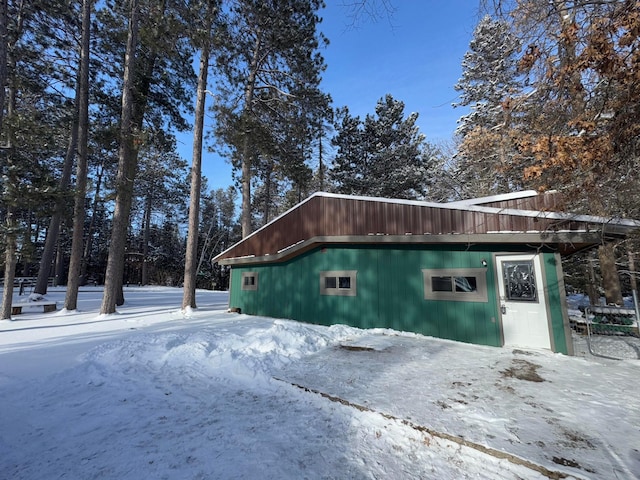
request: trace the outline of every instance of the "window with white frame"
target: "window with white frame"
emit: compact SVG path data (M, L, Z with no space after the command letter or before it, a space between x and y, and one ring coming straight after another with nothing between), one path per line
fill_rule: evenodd
M346 296L356 296L357 288L357 271L353 270L344 270L340 271L324 271L320 272L320 294L323 295Z
M486 272L486 268L461 268L457 269L423 269L424 291L424 298L428 300L440 300L468 302L488 302Z
M242 290L246 290L253 291L258 290L258 272L243 272L241 281L242 283Z

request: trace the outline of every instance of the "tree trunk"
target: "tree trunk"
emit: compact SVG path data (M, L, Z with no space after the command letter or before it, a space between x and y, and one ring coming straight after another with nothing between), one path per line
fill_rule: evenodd
M53 273L54 271L52 286L56 287L61 284L61 278L59 274L59 265L61 265L63 261L62 256L62 248L59 243L56 247L56 251L55 258L53 266Z
M195 118L192 167L191 173L190 199L187 242L186 249L182 309L191 308L197 308L195 292L197 280L197 257L199 226L201 183L202 179L202 153L204 120L210 49L210 33L214 12L213 2L209 1L207 8L206 29L200 54L200 59Z
M146 198L145 204L144 217L144 227L142 251L142 260L141 283L143 285L147 285L149 281L148 279L149 275L148 271L149 269L149 265L147 260L149 248L151 215L152 203L151 193Z
M244 238L251 234L252 230L251 221L251 175L250 160L243 155L242 162L242 178L241 182L242 194L242 209L241 216L242 238ZM245 138L244 142L248 144L248 138ZM248 152L248 146L242 150Z
M72 242L65 305L66 310L76 310L83 253L83 240L85 213L85 202L88 168L88 133L89 121L88 117L89 101L89 60L91 13L91 0L83 0L82 9L82 26L80 66L78 97L78 158L76 174L76 190L75 194Z
M5 254L3 299L0 314L0 319L11 319L11 306L13 295L13 283L15 275L17 244L16 237L17 224L14 214L14 208L11 203L15 201L16 194L15 190L18 182L12 166L14 164L13 151L15 145L13 132L10 127L7 132L6 156L7 172L3 199L6 203L5 236ZM3 0L0 6L0 14L3 18L0 23L4 22L5 37L0 37L0 43L4 43L4 52L6 63L4 71L15 72L16 61L14 55L8 52L14 48L9 48L8 39L6 34L7 10L7 2ZM15 115L16 95L15 81L7 79L0 87L4 94L5 84L9 84L7 100L7 117L11 118ZM2 103L0 111L5 107Z
M81 276L83 280L86 278L88 266L92 248L93 238L93 231L99 202L101 187L101 182L104 170L104 164L101 164L99 169L96 174L95 183L95 191L92 206L92 214L88 228L87 235L87 240L85 243L81 269Z
M0 131L2 131L5 99L5 88L7 77L8 34L7 30L8 14L8 0L0 0Z
M325 175L323 159L323 148L322 139L323 141L322 128L319 131L319 143L318 154L319 158L318 177L318 185L319 191L324 191L324 179Z
M63 165L62 174L59 183L59 187L61 196L57 199L55 209L50 221L46 236L34 293L43 295L47 293L48 279L51 274L60 228L61 220L64 212L66 200L65 193L70 183L71 177L71 173L76 151L78 139L78 113L81 85L80 87L81 78L78 77L76 88L74 114L71 126L69 142Z
M13 294L13 284L15 276L16 256L16 238L15 234L16 224L11 206L8 206L6 216L6 229L7 227L5 254L5 267L2 309L0 319L11 319L11 306Z
M56 280L56 285L54 286L66 285L65 270L65 257L64 246L63 246L60 238L59 237L56 252L56 259L55 264L54 277Z
M111 239L105 276L105 285L103 299L100 311L102 315L116 312L116 305L121 305L123 301L122 285L124 269L124 257L128 225L133 193L133 183L136 170L137 153L134 147L134 138L136 130L133 120L134 94L135 51L138 39L138 0L131 0L131 10L130 14L123 80L122 105L118 170L116 178L116 191L115 208L113 213Z
M270 159L266 169L266 174L264 180L264 196L265 196L263 204L263 225L265 225L269 222L270 214L271 191L272 187L271 183L272 177L272 162Z
M242 177L241 183L242 189L242 208L241 217L242 237L245 238L252 232L251 219L251 160L250 137L251 131L248 124L245 124L243 144L241 155ZM258 29L256 36L256 41L253 54L249 68L249 76L245 87L243 115L246 123L249 119L251 113L255 87L259 65L259 53L262 46L262 30Z
M214 225L213 221L212 223L211 223L204 241L203 246L197 267L197 271L200 271L202 263L203 263L207 251L211 241L211 233L213 229Z
M34 249L33 238L33 213L31 209L26 214L26 229L22 236L22 246L21 251L22 269L21 276L26 277L30 276L30 265L32 261Z
M622 305L623 301L622 298L620 281L617 270L615 260L615 245L611 243L602 244L598 249L603 286L607 306L608 304Z
M577 63L577 46L575 37L570 32L574 28L576 20L576 9L575 2L568 2L564 0L552 0L557 13L560 26L560 31L558 37L558 56L561 64L560 69L562 76L560 87L563 91L568 93L570 96L569 104L572 111L570 113L574 119L581 119L585 111L584 90L582 76L578 69L570 68Z

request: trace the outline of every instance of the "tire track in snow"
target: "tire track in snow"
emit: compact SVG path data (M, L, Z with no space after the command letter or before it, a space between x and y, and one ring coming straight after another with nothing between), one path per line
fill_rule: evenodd
M581 480L581 478L574 475L555 470L551 470L543 466L509 453L467 440L461 437L438 431L432 429L393 415L378 411L372 408L355 403L333 395L276 377L271 377L275 380L296 387L306 392L316 394L333 402L338 403L363 412L373 413L379 415L388 420L393 421L422 433L458 444L478 451L484 454L527 468L540 474L552 480L570 479Z

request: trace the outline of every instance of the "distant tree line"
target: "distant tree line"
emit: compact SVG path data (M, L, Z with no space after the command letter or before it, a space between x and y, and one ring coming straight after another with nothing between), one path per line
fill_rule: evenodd
M65 308L76 309L78 287L88 281L106 284L101 313L111 313L123 300L123 285L157 283L185 286L184 306L195 307L195 287L224 288L228 281L225 270L210 264L211 257L254 229L251 187L260 186L273 178L286 182L302 196L311 189L308 161L323 124L330 115L329 97L318 89L324 62L318 50L326 42L317 29L322 2L315 0L189 0L109 0L102 2L74 0L64 2L0 0L0 145L2 237L4 284L2 319L10 316L11 288L15 275L38 277L37 294L46 294L48 278L69 286ZM239 172L239 186L210 192L202 176L203 148L216 149L227 155ZM194 153L191 167L176 151L176 132L194 131ZM238 193L242 199L241 222L236 214ZM215 120L215 128L203 122L206 112ZM204 147L203 140L207 134L215 135L215 141ZM262 196L278 188L262 189Z
M46 294L48 278L67 285L66 309L76 309L78 287L88 282L105 283L102 313L111 313L124 301L123 285L152 283L184 285L183 308L196 307L195 288L226 288L228 272L208 260L317 190L360 195L443 201L529 189L564 191L572 209L591 214L640 218L638 155L640 6L635 1L480 0L480 17L463 63L457 105L466 109L450 145L434 145L417 129L417 113L404 113L405 104L385 91L366 117L353 116L346 106L334 108L329 92L322 92L319 81L326 66L321 52L328 40L320 33L322 0L70 0L65 2L0 0L0 209L3 282L2 319L10 316L11 288L15 275L38 277L35 293ZM233 166L236 185L210 191L201 168L211 151L226 157ZM637 243L632 239L623 244L600 248L600 262L632 272ZM365 16L393 15L393 1L352 1L349 16L355 24ZM178 155L176 133L193 132L193 157L185 160ZM620 290L602 268L608 297L617 302Z

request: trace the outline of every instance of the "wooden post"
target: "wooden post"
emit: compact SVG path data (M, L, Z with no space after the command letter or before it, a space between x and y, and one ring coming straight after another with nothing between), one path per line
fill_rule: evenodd
M628 252L628 256L629 270L631 290L637 292L637 282L635 266L635 254L630 249Z

